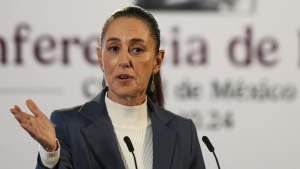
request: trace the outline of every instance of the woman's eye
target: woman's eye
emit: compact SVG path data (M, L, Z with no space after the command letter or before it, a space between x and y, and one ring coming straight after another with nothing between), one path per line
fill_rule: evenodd
M109 47L108 50L112 52L116 52L119 51L119 47L115 46L111 46L113 47Z
M141 48L135 48L131 51L134 53L138 54L143 52L143 49Z

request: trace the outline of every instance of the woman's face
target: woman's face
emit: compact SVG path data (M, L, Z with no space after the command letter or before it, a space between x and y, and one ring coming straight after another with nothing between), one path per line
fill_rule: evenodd
M151 76L159 71L164 55L164 51L160 51L156 56L155 49L155 41L150 35L149 29L145 23L137 19L129 17L120 17L110 22L106 32L102 40L102 47L97 49L98 60L101 68L104 72L104 75L109 89L108 93L108 97L112 100L120 104L127 105L137 105L142 104L145 100L145 95L148 83Z

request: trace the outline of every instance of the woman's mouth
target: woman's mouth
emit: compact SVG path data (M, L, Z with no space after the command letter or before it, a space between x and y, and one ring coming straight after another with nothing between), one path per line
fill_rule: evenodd
M117 78L119 79L123 79L121 80L126 79L130 79L134 77L130 75L118 75Z

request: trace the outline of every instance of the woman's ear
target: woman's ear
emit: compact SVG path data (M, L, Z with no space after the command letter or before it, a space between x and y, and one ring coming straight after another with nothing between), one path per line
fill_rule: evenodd
M98 58L98 62L100 67L102 71L104 70L103 66L102 57L101 48L98 46L96 50Z
M155 60L155 64L153 68L153 72L151 73L156 74L160 69L161 65L164 58L165 51L164 50L160 50L156 56Z

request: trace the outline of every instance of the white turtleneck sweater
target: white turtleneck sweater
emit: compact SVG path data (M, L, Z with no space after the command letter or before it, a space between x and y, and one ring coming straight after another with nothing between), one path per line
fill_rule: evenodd
M105 100L108 112L113 124L117 139L121 155L126 169L135 169L134 159L132 153L129 152L127 147L123 139L126 135L130 138L134 147L134 151L136 158L138 168L145 169L152 169L153 156L152 141L152 131L151 122L149 114L147 110L147 100L142 105L136 106L127 106L121 105L112 101L106 96Z
M153 155L152 130L151 121L147 107L147 97L145 102L141 105L135 106L126 106L116 103L111 100L106 96L105 101L108 113L113 125L122 159L124 163L126 169L135 169L134 159L132 153L128 151L128 149L123 139L126 135L130 138L134 147L134 151L136 158L138 168L143 169L152 169L153 161ZM42 162L46 167L51 168L55 166L59 159L60 151L60 146L58 151L54 152L47 152L40 146L39 150Z

